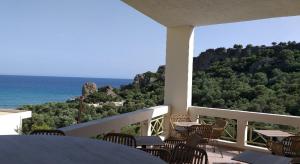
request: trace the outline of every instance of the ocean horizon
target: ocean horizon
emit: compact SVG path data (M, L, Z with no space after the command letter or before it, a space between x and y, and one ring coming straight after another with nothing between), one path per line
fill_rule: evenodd
M63 102L81 95L82 87L84 83L88 82L92 82L96 83L98 88L104 86L110 85L113 87L118 88L122 85L128 84L132 82L132 79L124 79L102 78L73 77L40 76L34 76L12 75L0 75L0 108L17 108L23 105L31 105L40 104L48 102Z

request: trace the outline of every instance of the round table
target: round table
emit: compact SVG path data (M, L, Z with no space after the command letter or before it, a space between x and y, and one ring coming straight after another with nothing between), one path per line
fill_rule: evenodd
M105 163L116 164L120 163L124 164L129 163L157 164L161 163L165 163L164 161L147 153L134 148L99 140L64 136L28 136L25 135L21 136L0 136L0 163L15 164L85 164L98 164Z

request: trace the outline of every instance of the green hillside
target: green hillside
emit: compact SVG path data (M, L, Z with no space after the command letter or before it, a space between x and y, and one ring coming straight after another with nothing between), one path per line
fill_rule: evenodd
M300 116L300 43L292 42L286 43L272 43L272 46L256 46L248 45L244 48L240 45L236 45L232 48L224 48L210 49L202 53L198 57L194 57L193 89L192 104L196 106L201 106L260 112L296 115ZM112 97L104 92L101 88L95 93L88 96L85 100L85 104L92 103L96 103L106 101L124 101L123 106L116 106L109 104L105 104L100 107L93 107L85 105L85 110L81 120L87 121L117 114L124 113L147 107L163 104L164 74L164 66L160 66L157 72L147 72L143 74L136 75L132 84L123 86L119 89L112 89L118 97ZM33 111L33 117L24 121L23 133L26 133L34 129L45 128L57 128L76 123L76 118L79 106L78 100L64 103L50 103L39 105L22 107L22 109Z

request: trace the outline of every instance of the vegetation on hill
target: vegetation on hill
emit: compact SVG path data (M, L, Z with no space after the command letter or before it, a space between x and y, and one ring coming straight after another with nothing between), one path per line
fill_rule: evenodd
M225 48L210 49L202 53L194 59L193 88L192 104L198 106L202 106L222 108L227 108L239 110L296 115L300 116L300 43L292 42L286 43L272 43L272 46L256 46L248 45L244 48L240 45L236 45L232 48L225 49ZM132 84L123 86L119 89L113 89L114 95L108 95L105 88L99 88L98 91L88 95L85 101L85 106L81 120L86 121L97 119L117 114L124 113L147 107L163 104L164 68L162 65L157 72L147 72L136 76ZM33 111L33 117L23 122L23 132L27 133L34 129L57 128L75 124L79 106L79 100L62 103L50 103L39 105L24 106L20 109L29 110ZM120 101L124 101L123 106L105 105L97 107L90 106L86 104L113 101Z
M240 45L236 45L232 48L227 49L223 48L219 48L214 50L207 50L198 57L210 55L216 57L216 59L211 59L212 62L209 67L194 70L193 89L193 105L236 109L240 110L270 113L288 114L295 115L300 115L300 43L292 42L287 43L272 44L274 45L269 47L263 46L255 46L249 45L244 48Z

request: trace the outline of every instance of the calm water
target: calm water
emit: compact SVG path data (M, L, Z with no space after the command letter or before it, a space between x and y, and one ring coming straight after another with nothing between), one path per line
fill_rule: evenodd
M48 102L62 102L75 97L81 95L81 91L82 85L86 82L95 82L98 87L108 85L115 87L119 87L122 85L128 84L133 80L127 79L117 79L95 78L87 78L65 77L52 77L30 76L20 76L0 75L0 108L15 108L22 105L27 104L38 104Z

